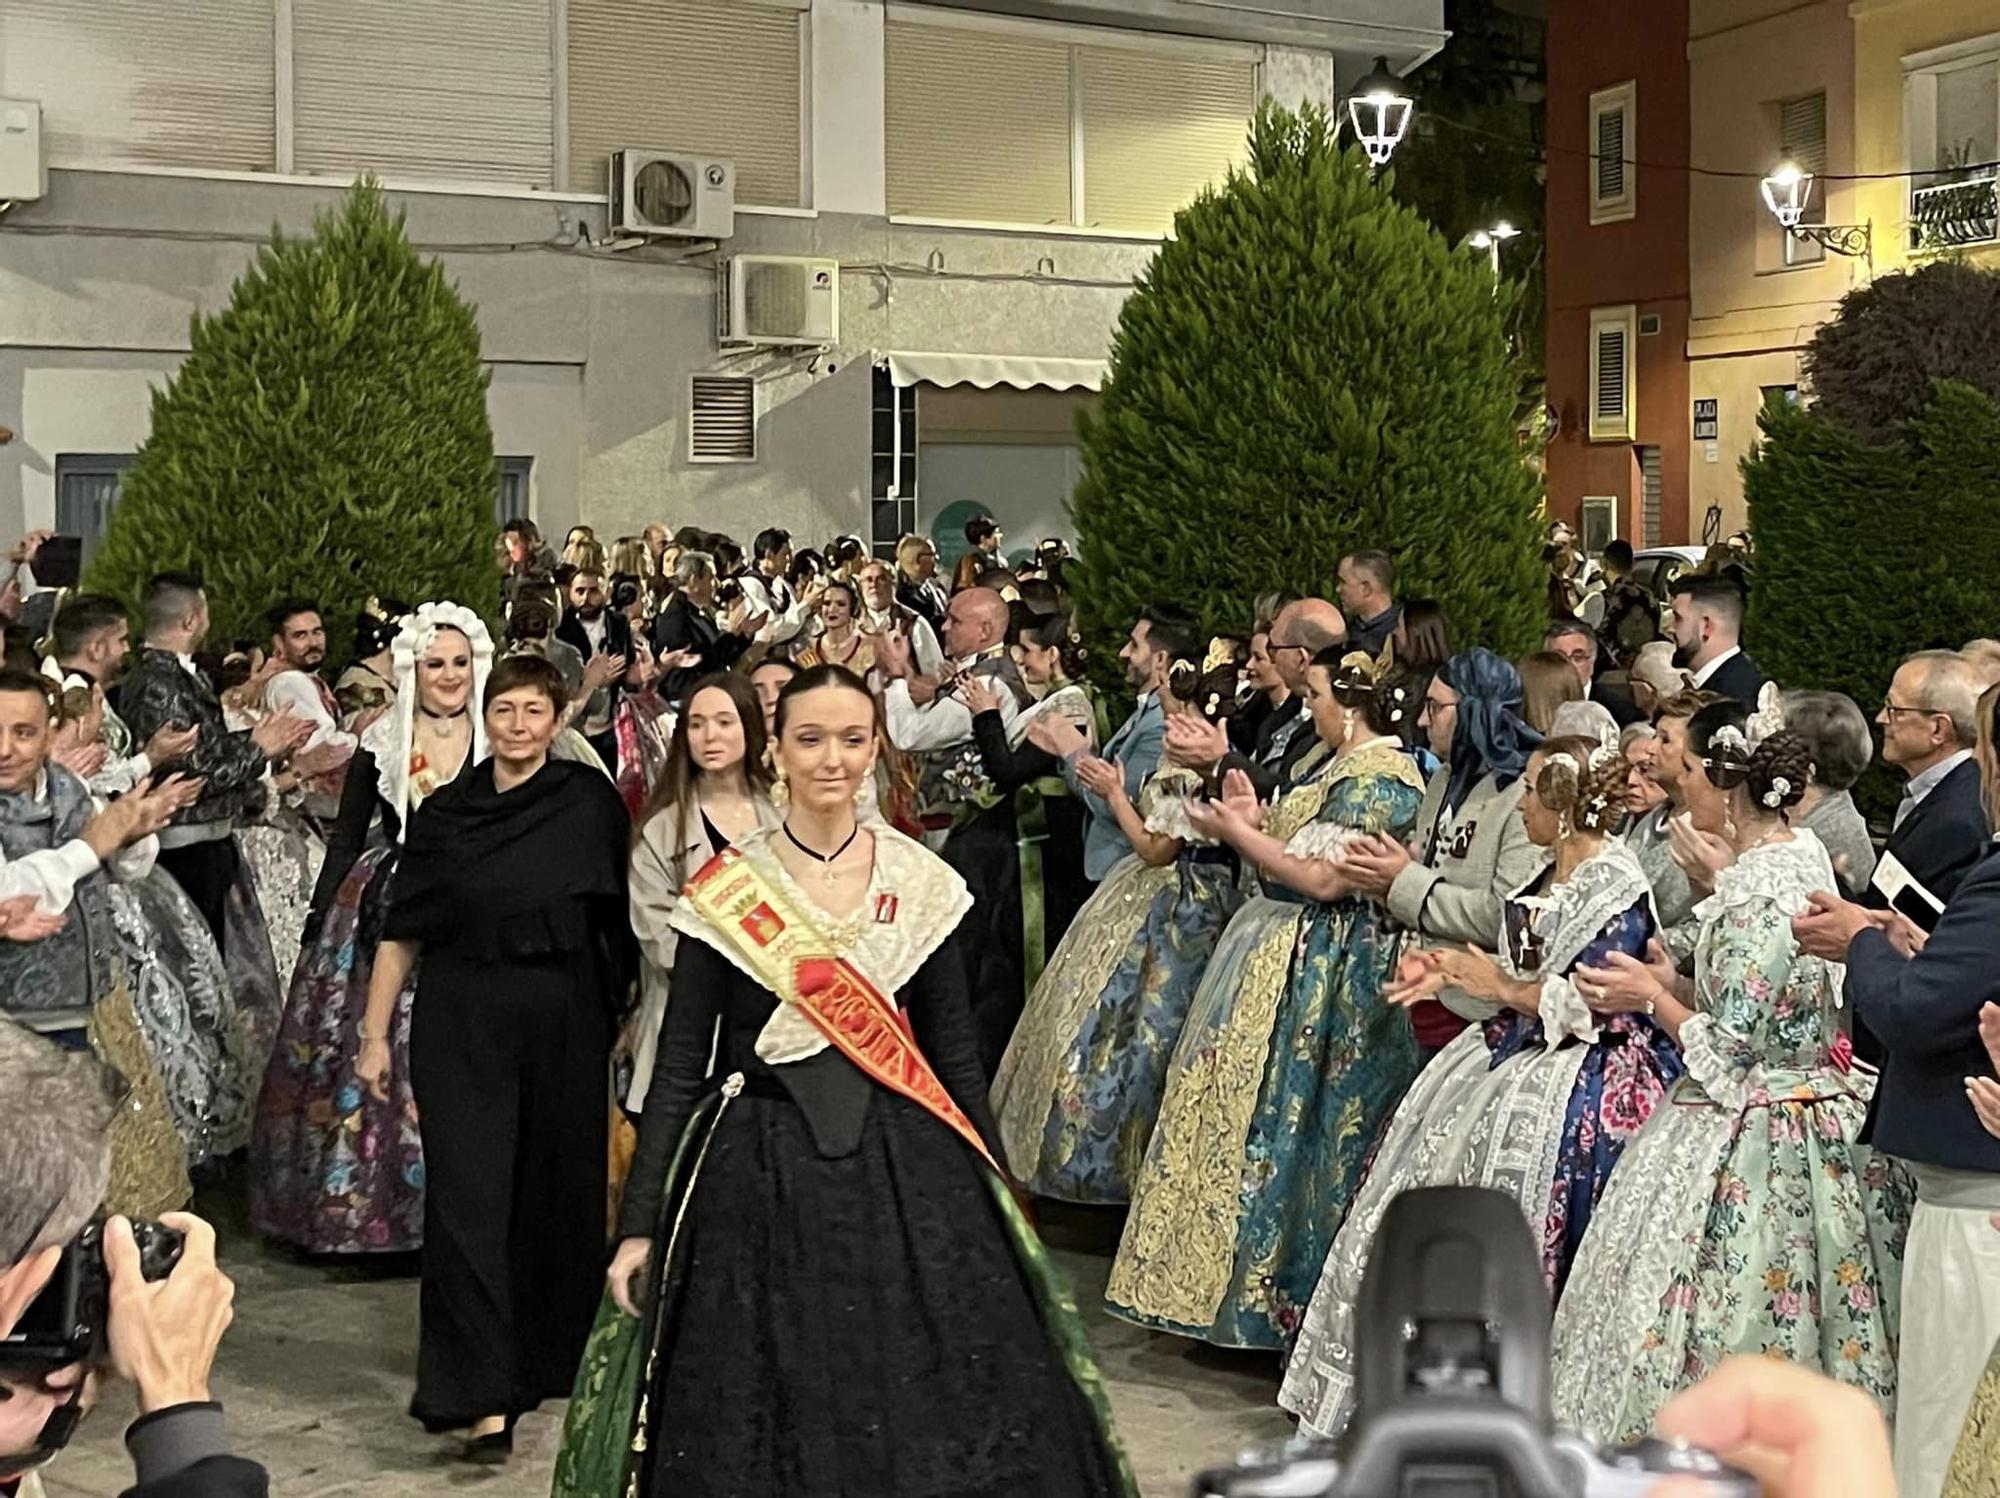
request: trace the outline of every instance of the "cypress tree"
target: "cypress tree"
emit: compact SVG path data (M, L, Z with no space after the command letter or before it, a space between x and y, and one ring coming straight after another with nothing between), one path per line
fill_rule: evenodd
M91 569L90 586L136 601L148 576L165 569L198 568L209 586L215 639L264 639L264 611L283 595L304 595L322 604L337 658L346 649L354 615L372 593L418 600L448 597L484 611L493 601L492 514L497 481L476 315L435 262L421 260L376 183L363 182L301 238L277 230L233 288L227 308L192 320L191 354L152 403L152 434L138 453Z
M1213 629L1248 629L1254 595L1277 586L1331 598L1340 555L1374 545L1396 556L1399 594L1441 599L1457 638L1512 654L1533 646L1546 616L1535 477L1525 462L1516 420L1521 375L1505 335L1518 289L1495 281L1484 256L1453 252L1441 235L1372 176L1359 150L1340 150L1323 111L1295 115L1267 102L1252 127L1248 167L1186 208L1123 308L1099 410L1082 425L1083 475L1072 502L1087 583L1081 593L1083 624L1102 658L1144 608L1174 605Z

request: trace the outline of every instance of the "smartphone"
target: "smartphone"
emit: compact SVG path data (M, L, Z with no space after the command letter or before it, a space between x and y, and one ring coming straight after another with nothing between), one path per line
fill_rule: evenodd
M82 540L79 536L58 535L46 539L38 549L30 566L36 582L43 588L74 588L80 583Z

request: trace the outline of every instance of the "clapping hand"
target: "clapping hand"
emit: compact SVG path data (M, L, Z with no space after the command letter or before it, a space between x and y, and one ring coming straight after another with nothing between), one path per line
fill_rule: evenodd
M1226 772L1222 782L1220 800L1230 814L1251 829L1262 829L1268 807L1258 799L1255 787L1247 774L1237 768Z
M283 759L300 747L312 736L315 726L310 720L296 716L287 709L266 717L251 730L251 738L265 753L267 758L275 761Z
M1596 1014L1648 1013L1663 997L1671 997L1677 974L1671 958L1657 940L1650 940L1644 962L1624 952L1609 952L1606 967L1577 967L1572 979L1579 994Z
M1854 937L1875 923L1873 913L1824 890L1810 894L1808 908L1792 919L1791 925L1794 938L1804 952L1828 961L1844 962Z
M44 543L53 538L57 534L54 530L42 529L29 532L17 540L7 554L7 561L16 567L31 563Z
M15 942L26 943L44 939L61 930L67 918L61 912L43 912L38 909L38 897L31 894L0 901L0 938Z
M191 726L183 727L165 723L147 741L143 751L150 763L156 767L182 758L194 750L199 731ZM354 731L359 733L364 725L358 722ZM387 709L377 709L377 716Z
M1066 761L1087 751L1090 746L1088 737L1070 720L1055 714L1045 714L1031 722L1028 734L1030 741L1058 760Z
M1385 990L1384 996L1388 1002L1399 1007L1407 1008L1434 996L1447 980L1442 960L1446 954L1440 950L1415 950L1403 954L1398 963L1395 977Z
M1993 1076L1967 1077L1964 1082L1966 1094L1981 1124L1989 1134L2000 1137L2000 1081ZM1979 1034L1992 1068L2000 1074L2000 1006L1988 1001L1981 1008L1978 1021ZM1996 1226L2000 1226L2000 1218L1996 1218Z
M879 635L875 650L876 662L890 678L906 679L911 674L912 650L908 635L899 630L888 630Z
M958 695L971 713L976 714L1000 710L1000 698L985 682L975 677L966 677L958 685Z
M1410 850L1390 835L1378 833L1352 841L1341 854L1337 865L1357 892L1380 898L1386 897L1396 878L1414 862Z
M1123 766L1094 756L1084 755L1076 761L1077 778L1090 792L1108 801L1114 801L1126 796Z
M1690 885L1704 891L1713 890L1716 876L1736 860L1736 851L1720 836L1695 828L1689 815L1683 812L1667 819L1671 855L1674 861L1688 876Z
M1212 724L1195 714L1176 714L1167 718L1164 731L1165 757L1174 766L1206 771L1221 763L1230 749L1226 731L1220 724Z
M102 770L108 759L108 747L102 740L82 741L68 734L68 725L59 732L49 757L87 783Z
M592 696L624 676L629 667L629 659L624 655L601 653L592 655L585 664L583 675L583 695Z

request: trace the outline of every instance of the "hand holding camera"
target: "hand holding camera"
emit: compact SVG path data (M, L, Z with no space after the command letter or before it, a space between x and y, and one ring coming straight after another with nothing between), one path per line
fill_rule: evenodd
M189 1213L168 1213L160 1224L182 1236L179 1256L163 1279L148 1272L159 1267L158 1256L150 1266L143 1256L131 1223L123 1217L110 1218L103 1230L103 1260L110 1279L106 1344L112 1368L135 1385L142 1413L210 1399L208 1379L221 1340L233 1317L234 1284L216 1265L214 1228Z

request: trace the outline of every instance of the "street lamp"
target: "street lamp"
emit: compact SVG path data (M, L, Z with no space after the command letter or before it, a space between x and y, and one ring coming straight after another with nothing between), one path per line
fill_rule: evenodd
M1505 220L1500 220L1489 228L1476 230L1465 241L1473 247L1489 251L1494 275L1497 279L1501 273L1501 247L1504 242L1519 235L1521 231Z
M1762 199L1787 235L1813 243L1841 256L1865 258L1872 266L1872 223L1860 225L1807 224L1800 221L1809 204L1814 176L1794 162L1786 160L1761 181Z
M1373 165L1378 168L1386 163L1406 132L1413 112L1413 98L1402 80L1388 68L1386 57L1377 57L1372 71L1359 80L1345 100L1347 119Z

